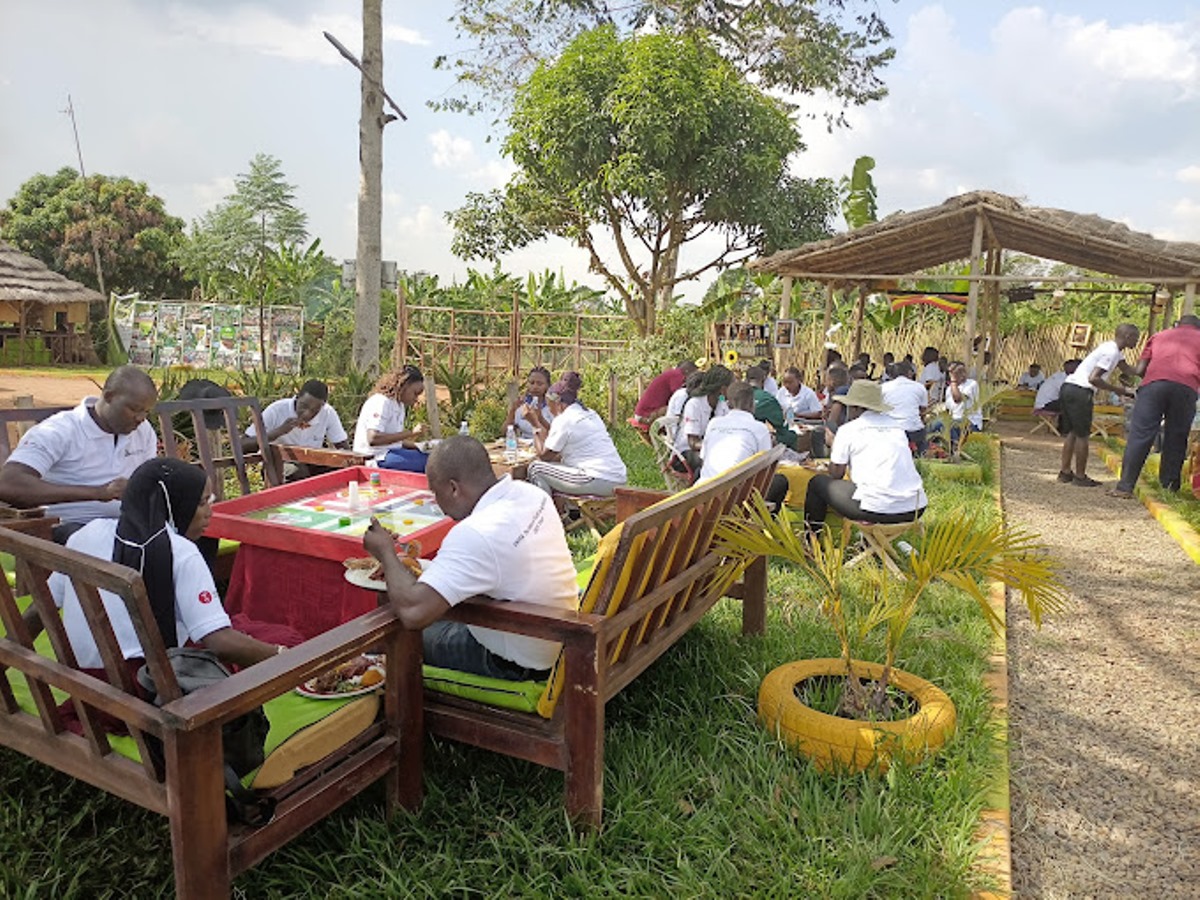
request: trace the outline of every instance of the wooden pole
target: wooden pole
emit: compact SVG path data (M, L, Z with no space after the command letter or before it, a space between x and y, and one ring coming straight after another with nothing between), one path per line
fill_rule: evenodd
M450 313L450 323L448 339L448 351L449 367L452 372L455 368L456 344L456 312L452 309Z
M443 436L440 420L440 412L436 394L437 388L435 380L432 376L427 375L424 379L426 408L430 434L432 438L439 439Z
M823 336L827 335L832 323L834 288L832 282L827 282L825 286L825 302L823 318L822 331ZM822 342L827 338L823 337Z
M576 317L575 340L575 347L574 358L576 371L582 370L582 350L581 346L582 338L582 316L577 314Z
M618 396L619 380L616 372L610 372L609 379L609 425L617 424L618 418Z
M781 294L779 312L779 319L792 319L791 307L793 288L793 277L785 275L781 280ZM777 370L780 366L782 353L774 345L773 339L771 345L771 356Z
M510 328L510 341L511 355L510 372L514 379L520 379L521 341L521 321L519 305L519 294L513 293L513 307Z
M982 243L984 227L984 218L982 212L976 212L975 222L972 243L970 265L967 319L964 353L964 361L969 362L972 358L974 339L978 314L980 257L982 252Z
M402 367L408 351L407 346L408 341L407 334L408 330L406 286L402 278L397 285L397 329L393 349L393 368L398 369Z
M862 334L865 311L865 305L867 293L867 287L864 283L859 286L859 292L856 304L855 313L853 341L852 359L856 359L861 351Z
M1195 299L1196 291L1196 281L1186 283L1185 287L1183 303L1182 304L1181 315L1190 315L1194 314Z
M363 45L361 67L359 136L360 180L357 217L356 294L352 348L352 364L358 372L367 372L377 367L379 356L379 338L381 279L382 179L383 155L382 140L384 127L382 85L383 67L382 0L362 0Z

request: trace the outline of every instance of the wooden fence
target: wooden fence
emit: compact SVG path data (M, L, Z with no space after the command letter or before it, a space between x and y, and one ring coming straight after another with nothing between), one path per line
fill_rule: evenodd
M540 365L557 374L566 369L581 370L624 349L636 331L626 316L536 311L489 311L409 305L393 346L393 366L411 362L425 367L434 362L455 371L468 370L476 382L505 377L523 378L530 368Z

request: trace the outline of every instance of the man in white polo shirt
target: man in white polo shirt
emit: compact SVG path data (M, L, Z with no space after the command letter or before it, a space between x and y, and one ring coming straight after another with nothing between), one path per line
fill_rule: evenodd
M457 522L444 539L435 558L418 579L398 561L392 536L374 520L364 537L364 548L383 564L390 604L407 629L423 629L424 660L427 664L505 680L545 679L558 656L560 644L440 619L451 607L475 595L486 595L498 600L534 602L558 609L575 610L578 602L574 567L558 514L549 495L526 482L495 478L486 449L473 437L456 435L436 445L425 467L429 485L441 509Z
M328 386L320 380L313 379L306 382L295 397L277 400L261 411L268 443L315 448L321 448L327 444L338 449L349 449L349 439L336 410L328 402ZM288 463L285 467L285 476L288 481L300 479L329 470L325 467ZM246 430L243 441L243 449L248 452L258 450L255 425L251 423Z
M1124 386L1106 380L1107 374L1119 368L1123 375L1133 375L1133 370L1123 358L1123 351L1136 345L1139 338L1138 328L1129 322L1117 327L1113 340L1103 342L1088 354L1071 375L1067 376L1059 394L1060 412L1064 435L1058 481L1084 487L1094 487L1101 483L1086 475L1095 390L1099 388L1125 396L1133 396L1133 392Z
M58 413L29 429L0 471L0 501L22 508L46 505L48 515L61 519L54 538L63 543L69 535L90 520L103 517L116 518L127 479L138 466L156 455L157 439L146 418L157 401L157 389L150 377L136 366L126 365L114 370L106 380L100 397L87 397L74 409Z
M771 433L765 424L754 417L755 391L752 385L746 382L735 382L726 391L726 402L730 410L726 415L713 418L709 423L704 436L701 450L702 466L699 475L700 479L712 478L759 452L769 450L773 444Z

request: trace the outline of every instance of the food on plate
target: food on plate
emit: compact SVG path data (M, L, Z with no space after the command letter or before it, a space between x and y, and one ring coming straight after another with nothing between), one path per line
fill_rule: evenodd
M331 669L305 682L302 687L305 692L313 694L334 695L353 693L383 683L385 675L382 658L374 655L360 655Z

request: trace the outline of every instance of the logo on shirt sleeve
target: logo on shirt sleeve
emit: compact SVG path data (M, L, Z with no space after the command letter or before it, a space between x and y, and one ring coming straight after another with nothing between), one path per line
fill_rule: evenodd
M201 604L210 604L213 600L213 596L211 592L204 590L198 595L198 599Z

